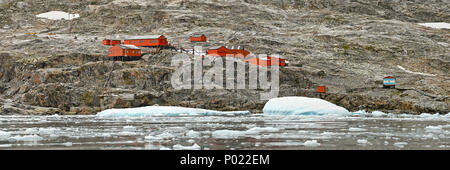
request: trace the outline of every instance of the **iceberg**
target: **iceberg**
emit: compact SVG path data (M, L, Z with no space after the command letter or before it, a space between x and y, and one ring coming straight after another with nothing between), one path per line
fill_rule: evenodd
M194 108L190 108L173 106L148 106L144 107L133 108L117 109L110 109L99 112L96 116L99 117L139 117L162 116L228 116L243 115L247 115L251 113L248 111L232 111L226 112L210 110Z
M301 97L283 97L279 98L275 98L268 101L265 105L263 109L264 115L350 115L351 113L346 109L324 100L315 98Z
M8 140L8 139L11 135L11 133L9 132L1 131L0 129L0 141L4 141Z

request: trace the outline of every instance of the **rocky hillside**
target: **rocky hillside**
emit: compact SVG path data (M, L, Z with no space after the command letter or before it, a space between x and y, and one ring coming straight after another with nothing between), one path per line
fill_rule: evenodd
M170 58L177 52L164 50L159 54L146 55L141 61L123 62L104 61L108 48L100 44L104 38L122 38L132 35L165 34L173 45L191 48L194 44L188 43L188 35L201 32L209 37L205 47L218 45L243 46L253 53L281 54L291 62L290 66L281 70L280 79L280 96L298 95L323 98L353 111L364 109L400 113L449 113L450 69L450 30L429 28L417 24L423 22L450 22L449 0L420 1L398 0L251 0L233 1L211 0L204 1L184 0L88 0L0 0L0 102L2 114L93 114L106 108L129 107L152 105L174 105L222 110L249 110L259 113L266 102L259 100L259 90L176 90L171 87L170 78L175 68L170 66ZM49 20L35 17L47 11L62 11L79 14L80 18L69 20ZM389 75L397 77L397 89L382 89L382 78ZM317 85L327 85L327 94L316 94ZM297 67L299 63L303 65L302 71Z

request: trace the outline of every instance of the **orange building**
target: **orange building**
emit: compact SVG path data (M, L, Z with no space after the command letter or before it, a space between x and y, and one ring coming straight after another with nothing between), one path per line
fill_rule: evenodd
M191 36L190 39L191 42L205 42L207 41L207 37L203 34L195 34Z
M226 57L228 53L229 54L233 54L235 57L238 54L242 54L244 58L245 57L251 53L244 49L239 46L237 48L231 47L231 49L228 48L224 46L217 46L219 47L214 47L207 50L207 55L212 56L217 56Z
M318 86L318 92L321 93L325 93L326 91L326 86Z
M130 59L140 58L141 56L141 49L133 45L128 45L120 44L115 46L114 46L109 49L109 54L108 56L115 59L123 58Z
M161 47L168 46L168 42L165 36L163 35L151 35L147 36L138 36L128 37L128 38L124 40L124 44L126 44L138 46L152 47L156 47L160 46Z
M282 67L286 66L286 60L283 58L281 58L268 56L267 57L257 58L259 57L255 58L245 59L244 62L247 63L257 65L263 67L278 66Z
M103 45L110 45L115 46L113 45L121 44L121 40L112 40L106 39L104 40L103 41Z

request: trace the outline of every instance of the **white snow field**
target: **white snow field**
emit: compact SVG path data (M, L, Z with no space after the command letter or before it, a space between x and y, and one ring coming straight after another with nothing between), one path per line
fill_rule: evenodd
M350 115L351 113L346 109L342 107L336 105L325 100L315 98L301 97L281 97L279 98L270 99L265 105L263 109L264 115Z
M414 72L406 69L403 67L399 65L396 66L401 69L402 70L403 70L408 73L420 75L429 76L437 76L435 74L431 74L418 72Z
M450 23L440 22L434 22L432 23L420 23L418 24L426 27L427 27L439 29L450 29Z
M148 106L144 107L135 108L117 109L110 109L97 113L97 117L137 117L160 116L211 116L215 115L216 116L220 115L224 116L247 115L251 113L248 111L235 111L225 112L210 110L203 109L191 108L172 106Z
M70 14L66 12L60 11L51 11L49 12L43 13L36 15L36 17L41 18L43 18L53 20L62 20L62 19L66 20L70 20L75 19L80 17L79 14Z

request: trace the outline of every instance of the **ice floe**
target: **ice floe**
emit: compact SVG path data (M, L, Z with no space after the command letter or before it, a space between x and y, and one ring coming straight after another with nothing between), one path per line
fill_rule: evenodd
M102 111L96 114L99 117L138 117L161 116L224 116L243 115L247 115L251 113L248 111L235 111L225 112L210 110L203 109L191 108L172 106L148 106L144 107L133 108L119 109L110 109Z
M11 135L11 133L9 132L1 131L0 129L0 141L4 141L9 139Z
M426 132L437 133L441 133L443 131L442 126L427 126L426 128L425 126L425 130Z
M263 109L264 115L348 115L351 113L344 108L336 105L325 100L315 98L301 97L282 97L280 98L275 98L268 101L265 105Z
M307 140L304 144L304 146L313 147L321 146L319 145L321 144L317 142L317 140Z
M61 19L70 20L75 19L80 17L79 14L70 14L66 12L60 11L49 11L51 12L42 13L35 16L39 18L44 18L52 20L63 20Z
M360 128L351 127L350 129L349 127L349 131L355 132L366 131L366 129Z
M278 128L270 127L254 127L244 131L232 130L217 130L213 132L212 133L212 137L219 139L232 139L242 137L247 137L245 136L251 137L255 137L254 135L267 132L277 132L281 129Z
M17 141L23 141L27 142L40 141L44 139L41 136L37 135L27 135L23 136L15 136L10 138Z
M173 146L173 150L200 150L201 148L198 144L194 143L196 144L193 144L193 146L185 146L178 144L177 144Z
M200 133L192 130L191 130L187 132L186 135L187 137L192 138L196 138L200 136Z

